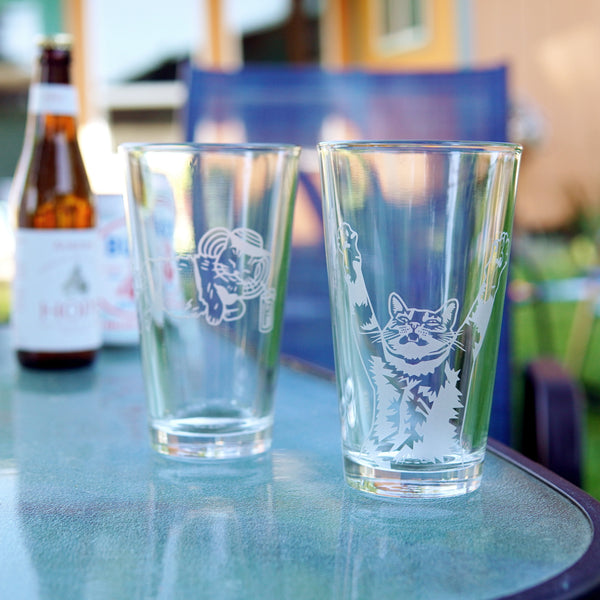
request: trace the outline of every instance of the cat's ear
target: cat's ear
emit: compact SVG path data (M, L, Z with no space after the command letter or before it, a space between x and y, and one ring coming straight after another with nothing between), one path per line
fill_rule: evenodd
M391 317L395 317L398 313L405 314L409 313L408 308L400 296L396 293L391 293L389 297L388 308Z
M447 329L452 329L456 322L458 310L458 301L453 298L444 303L437 313L441 313L441 316L443 323Z

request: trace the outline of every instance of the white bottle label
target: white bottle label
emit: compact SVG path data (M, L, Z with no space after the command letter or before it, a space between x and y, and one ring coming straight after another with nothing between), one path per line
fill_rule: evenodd
M123 197L118 194L101 194L96 196L96 211L102 247L103 284L100 298L100 309L102 320L104 343L109 344L132 344L138 342L138 327L134 293L133 275L129 252Z
M98 232L94 229L61 230L18 229L16 235L12 322L14 347L20 350L39 352L74 352L100 348L102 339L101 324L98 307L100 260L100 248Z
M78 102L77 91L75 87L68 84L35 83L31 85L29 92L28 109L29 114L46 114L66 116L77 116L78 108Z

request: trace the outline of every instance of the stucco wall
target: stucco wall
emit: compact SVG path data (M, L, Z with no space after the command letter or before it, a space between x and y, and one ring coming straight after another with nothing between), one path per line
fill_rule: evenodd
M534 143L526 144L520 178L516 219L518 225L535 230L555 228L565 224L582 205L598 210L600 205L600 2L596 0L577 0L573 3L556 0L473 0L473 51L477 61L486 63L502 61L510 65L510 89L513 100L529 112L530 135Z

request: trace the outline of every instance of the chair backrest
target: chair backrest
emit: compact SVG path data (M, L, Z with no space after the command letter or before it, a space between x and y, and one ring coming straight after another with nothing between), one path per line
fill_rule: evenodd
M303 146L296 218L306 206L317 219L311 229L321 228L307 241L295 236L289 275L282 352L332 369L333 365L329 304L322 234L321 209L316 143L325 139L375 139L493 141L505 141L507 137L507 73L505 67L435 73L396 72L376 73L355 70L334 72L315 67L270 66L266 67L247 67L235 72L211 72L189 67L186 74L188 97L182 115L186 141L261 142L294 143ZM508 320L505 315L496 383L491 434L500 441L508 442L510 433Z
M191 68L187 69L188 99L184 109L185 138L192 141L199 133L197 127L203 123L221 124L236 121L245 127L247 141L295 143L313 149L332 120L348 119L349 133L363 139L425 139L484 140L503 141L506 137L507 110L506 67L436 73L372 73L361 71L330 72L314 67L250 67L234 72L213 72Z

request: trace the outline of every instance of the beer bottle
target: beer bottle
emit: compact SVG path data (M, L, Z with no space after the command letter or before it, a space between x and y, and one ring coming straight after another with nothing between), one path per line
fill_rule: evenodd
M28 367L49 369L78 367L92 362L101 343L101 322L97 302L100 271L100 248L92 193L77 139L77 94L70 77L71 43L69 36L60 35L40 40L37 73L29 90L28 113L24 144L11 189L11 204L15 212L15 274L13 288L12 317L13 343L20 364Z

